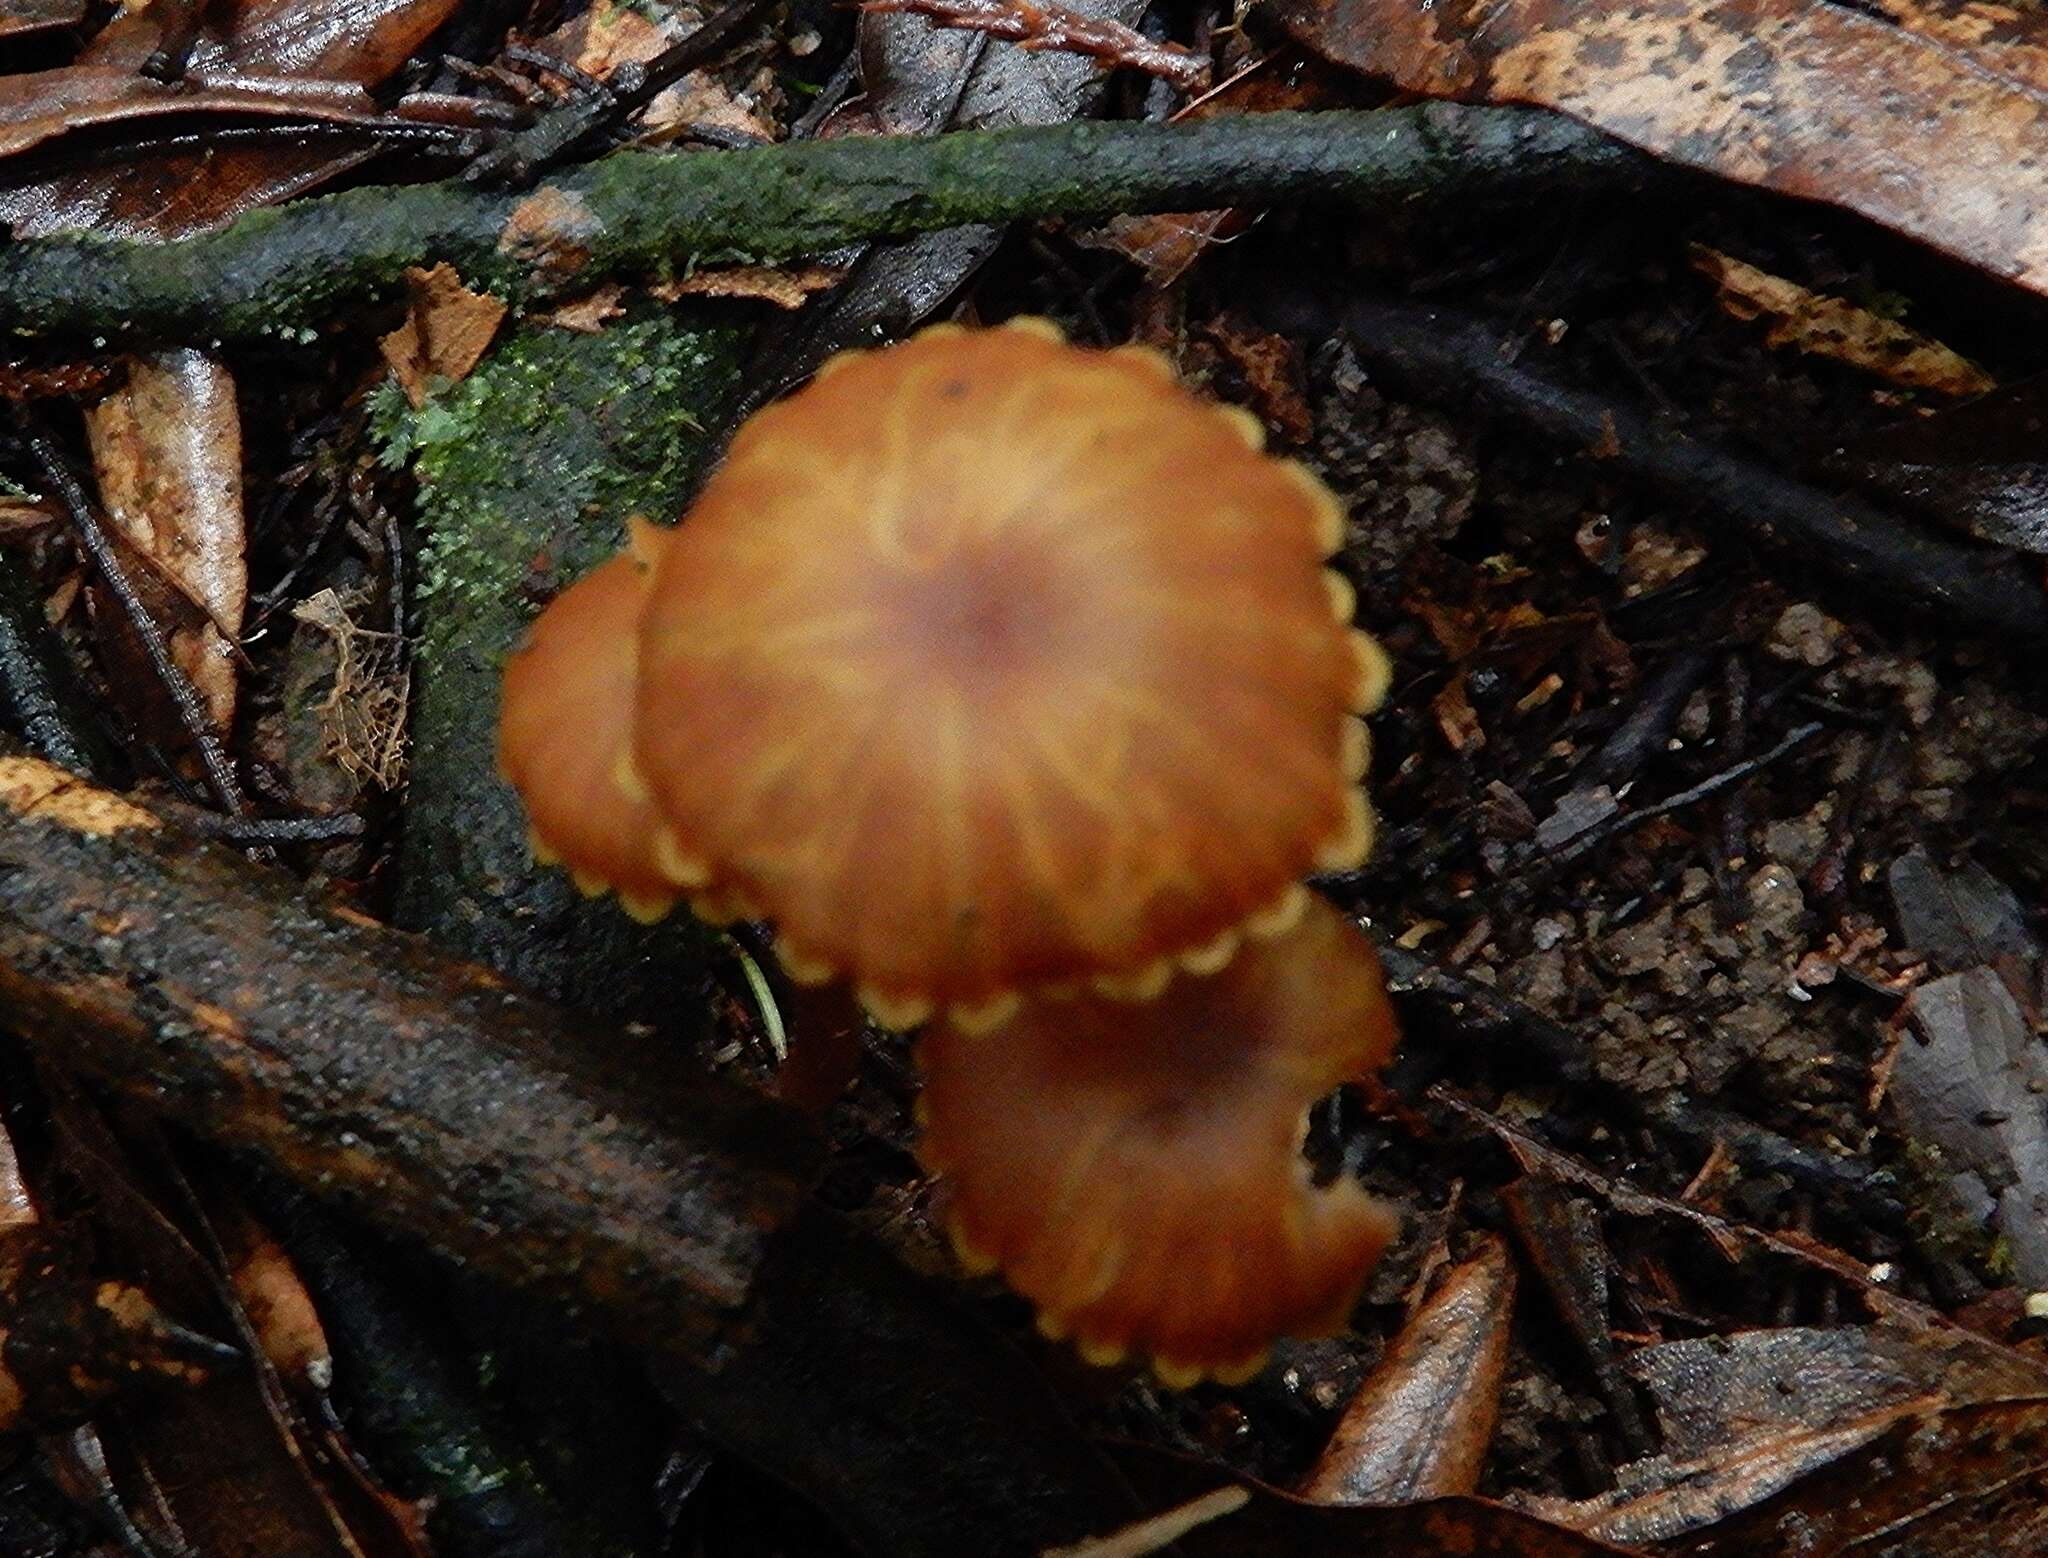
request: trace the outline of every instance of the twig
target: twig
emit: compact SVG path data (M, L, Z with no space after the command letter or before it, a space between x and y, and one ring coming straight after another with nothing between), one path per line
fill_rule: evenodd
M1534 857L1525 868L1502 877L1526 886L1531 881L1545 879L1582 859L1616 837L1657 818L1685 809L1739 784L1790 754L1825 728L1823 722L1815 721L1799 725L1766 752L1729 766L1690 787L1653 804L1615 813L1553 852Z
M229 760L214 733L209 718L194 687L172 657L166 639L128 577L91 502L62 455L25 407L16 403L13 410L19 432L42 470L46 482L65 507L84 547L126 615L197 752L210 789L225 813L238 818L246 815L247 806Z
M66 664L60 659L54 638L14 555L0 552L0 714L8 715L33 752L74 771L104 775L108 767L104 741L99 739Z
M240 845L335 841L362 837L366 827L363 817L352 813L320 816L265 818L252 817L232 818L196 811L188 819L195 831Z
M615 70L607 82L596 82L581 70L525 49L512 56L556 73L580 87L567 101L543 115L536 123L492 143L464 169L463 178L471 183L523 185L592 141L617 129L626 117L683 76L715 60L761 21L775 0L730 0L687 36L647 63L626 63Z
M1749 818L1744 802L1746 787L1737 784L1722 802L1712 863L1717 889L1717 911L1724 926L1737 925L1748 912L1749 894L1742 874L1749 853ZM1748 756L1752 712L1748 660L1739 652L1728 655L1723 663L1723 722L1722 752L1739 762Z
M248 215L222 232L153 247L62 237L0 247L0 318L18 338L67 332L206 341L285 339L400 291L407 267L443 260L515 303L587 288L610 274L660 273L742 256L760 262L825 252L844 244L976 223L1321 199L1363 207L1464 207L1478 199L1637 186L1654 164L1575 122L1536 111L1433 104L1387 111L1235 115L1176 125L1082 123L913 138L850 138L718 153L620 151L522 194L481 191L458 183L354 190Z
M1110 19L1082 14L1050 0L867 0L863 8L871 12L916 14L946 29L976 30L1031 50L1061 51L1090 57L1111 68L1130 68L1165 80L1184 92L1195 92L1208 82L1208 62L1179 44L1149 39L1142 32Z
M1590 1045L1580 1034L1500 990L1465 977L1422 954L1391 944L1381 945L1381 957L1398 993L1407 992L1453 1009L1461 1034L1513 1041L1499 1050L1537 1074L1575 1086L1593 1086L1634 1118L1705 1153L1717 1143L1750 1174L1777 1174L1854 1205L1872 1222L1887 1227L1900 1226L1905 1212L1867 1159L1835 1156L1803 1145L1736 1114L1678 1095L1662 1099L1605 1083L1592 1070Z
M2048 638L2048 600L2035 569L2003 550L1956 541L1854 498L1808 485L1768 467L1664 427L1639 410L1606 396L1567 387L1501 356L1502 331L1478 318L1390 299L1346 298L1342 318L1366 364L1424 400L1467 406L1476 399L1483 407L1561 443L1613 451L1611 464L1726 525L1733 522L1762 544L1791 548L1871 598L1877 612L1895 603L1915 604L1961 630L2035 642Z

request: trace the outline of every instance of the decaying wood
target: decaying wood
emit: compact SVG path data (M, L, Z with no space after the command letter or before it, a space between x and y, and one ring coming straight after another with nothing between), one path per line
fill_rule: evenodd
M1135 1505L1008 1346L805 1199L817 1151L796 1113L694 1070L674 1047L579 1019L399 931L299 897L293 885L141 807L34 759L0 756L0 1019L50 1064L87 1076L396 1233L610 1327L661 1356L667 1388L715 1437L802 1491L872 1549L904 1557L1032 1552L1127 1519Z
M577 1306L599 1305L631 1333L684 1349L716 1346L723 1321L743 1306L770 1233L800 1202L813 1152L782 1114L688 1070L664 1050L584 1024L396 931L297 899L286 884L134 807L33 759L0 758L0 1013L53 1063L97 1077L229 1145L253 1149L288 1177L346 1199L370 1221L407 1233L484 1269Z

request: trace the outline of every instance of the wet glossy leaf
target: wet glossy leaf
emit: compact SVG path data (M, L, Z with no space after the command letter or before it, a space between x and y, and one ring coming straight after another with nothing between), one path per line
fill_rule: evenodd
M238 678L234 650L246 602L241 464L242 438L234 381L222 364L200 351L181 349L132 359L127 383L90 410L87 425L103 504L114 527L155 580L180 594L192 610L178 612L181 621L164 623L173 657L192 683L215 727L224 731L232 724Z
M1333 1435L1299 1493L1313 1502L1332 1504L1384 1503L1474 1492L1499 1412L1499 1395L1514 1306L1515 1271L1504 1244L1490 1237L1477 1256L1457 1266L1392 1342L1383 1358L1346 1408Z
M2048 291L2048 22L2039 10L1919 0L1860 6L1800 0L1635 0L1593 7L1566 0L1280 0L1280 16L1294 34L1329 58L1430 96L1554 107L1664 157L1742 182L1844 206L2035 291Z

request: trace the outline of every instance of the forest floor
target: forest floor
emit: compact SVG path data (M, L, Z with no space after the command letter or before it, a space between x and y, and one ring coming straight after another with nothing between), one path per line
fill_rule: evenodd
M870 1028L845 1091L808 1100L825 1145L811 1201L924 1280L906 1311L968 1325L1072 1436L1006 1464L1005 1405L964 1384L885 1464L968 1470L951 1537L883 1507L942 1495L882 1484L849 1445L887 1436L802 1375L815 1415L777 1444L778 1373L753 1409L723 1403L591 1287L516 1295L527 1250L486 1219L320 1202L336 1172L403 1207L451 1204L345 1056L229 1106L230 1082L107 1084L119 1061L65 1059L78 1001L26 967L0 890L7 1192L0 1232L1 1427L0 1552L221 1555L1038 1553L1222 1487L1256 1495L1074 1552L1995 1553L2048 1550L2048 966L2040 936L2048 863L2045 289L2032 270L2033 166L1995 175L1918 122L1997 148L2048 68L2048 19L2029 7L1966 37L1951 5L1770 3L1779 60L1692 121L1654 28L1712 31L1711 5L1630 6L1588 23L1563 81L1509 55L1574 25L1517 2L1496 46L1382 4L778 7L252 3L198 8L182 88L140 74L184 9L0 4L0 326L0 707L10 744L122 790L242 859L162 890L305 893L675 1052L739 1096L800 1096L805 1000L774 972L765 928L643 930L530 863L519 808L489 771L498 664L538 608L617 543L628 513L676 513L739 420L843 346L902 336L923 319L1051 318L1082 345L1147 344L1325 478L1350 515L1338 566L1396 671L1372 738L1378 845L1365 866L1314 883L1381 945L1406 1038L1380 1086L1341 1089L1313 1112L1306 1151L1322 1177L1356 1176L1402 1224L1341 1334L1286 1342L1249 1384L1170 1390L1139 1368L1094 1369L1034 1333L1028 1305L954 1265L939 1185L917 1163L912 1041ZM1195 182L1214 210L1049 193L1015 220L847 215L833 243L691 237L661 277L545 212L519 274L431 274L421 194L549 111L596 113L568 151L475 182L517 193L630 139L708 161L772 143L1286 112L1410 114L1439 74L1467 100L1560 105L1642 149L1619 169L1566 148L1451 194L1359 195L1323 169ZM348 188L309 270L135 264L134 313L98 318L88 234L203 256L209 231L261 246L265 205ZM304 1117L367 1122L361 1160L294 1156ZM162 958L124 975L139 1056L162 1019L139 993L188 975ZM1846 151L1833 185L1789 126L1799 95ZM1920 113L1853 118L1887 65ZM1928 51L2008 98L1938 97ZM888 1389L866 1355L846 1359L845 1397ZM350 227L386 191L397 238ZM108 1330L108 1281L149 1295ZM111 903L76 938L127 936ZM36 847L0 831L0 874Z

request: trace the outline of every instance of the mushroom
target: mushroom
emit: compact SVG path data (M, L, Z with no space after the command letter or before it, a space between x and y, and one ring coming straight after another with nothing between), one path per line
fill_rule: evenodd
M952 1224L964 1261L1004 1275L1092 1359L1146 1352L1170 1381L1248 1374L1274 1335L1338 1325L1393 1224L1349 1179L1317 1188L1300 1153L1304 1116L1317 1097L1383 1063L1395 1034L1371 946L1300 879L1361 862L1371 845L1365 726L1389 679L1384 655L1352 626L1353 592L1324 562L1342 538L1338 502L1301 464L1266 454L1255 419L1199 399L1148 349L1079 350L1040 320L985 331L939 325L894 348L835 357L808 388L751 418L677 531L650 533L554 602L507 673L500 762L529 804L538 847L644 916L684 896L703 918L771 917L785 968L803 984L843 980L890 1027L940 1019L922 1039L927 1125L920 1153L953 1182Z
M638 780L666 823L657 855L673 884L713 913L754 912L776 921L784 963L799 981L847 977L881 1020L905 1028L943 1007L968 1026L993 1024L1027 988L1086 982L1138 999L1158 992L1174 966L1220 967L1244 934L1284 927L1299 908L1302 875L1356 865L1370 848L1362 712L1385 690L1385 659L1351 624L1351 589L1322 563L1341 538L1338 503L1299 463L1262 454L1255 420L1198 399L1147 350L1082 351L1033 321L978 333L939 325L888 351L843 354L811 386L751 419L660 558L642 618L634 751Z
M1316 1187L1301 1149L1308 1108L1337 1085L1369 1076L1390 1057L1397 1035L1374 948L1340 913L1318 898L1288 934L1253 943L1217 973L1177 975L1157 1000L1139 1007L1088 994L1068 1000L1033 996L997 1031L975 1035L950 1022L934 1024L918 1041L925 1076L919 1156L950 1184L949 1227L962 1264L977 1273L995 1270L1036 1306L1041 1331L1072 1338L1091 1363L1146 1352L1163 1381L1182 1387L1208 1375L1232 1383L1257 1371L1274 1336L1327 1333L1343 1326L1365 1275L1393 1235L1393 1219L1349 1177Z
M646 596L651 564L666 536L645 522L634 524L630 546L556 597L505 670L498 741L499 770L520 793L528 810L531 846L537 860L565 865L580 890L592 896L611 888L632 917L649 922L668 913L680 894L659 867L653 852L661 821L645 797L629 796L617 777L627 769L637 670L637 621Z

